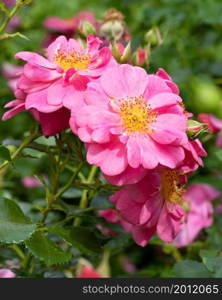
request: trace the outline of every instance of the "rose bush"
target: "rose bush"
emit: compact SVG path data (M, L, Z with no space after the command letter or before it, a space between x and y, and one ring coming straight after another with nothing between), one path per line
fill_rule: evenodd
M221 260L221 217L220 213L221 181L220 167L222 163L221 140L220 86L214 75L210 73L212 84L196 84L201 80L189 73L190 84L180 58L176 58L174 70L171 63L174 55L170 49L173 39L166 36L164 27L153 19L138 43L136 30L143 27L142 20L137 20L137 29L131 27L127 19L135 8L148 15L146 4L140 9L133 3L126 17L117 9L104 10L102 20L89 10L81 11L65 18L45 12L41 21L33 19L29 26L41 34L41 39L35 40L33 32L29 36L28 21L24 17L24 27L20 23L19 32L13 32L9 26L18 11L22 14L27 10L37 17L42 4L19 0L15 2L6 1L1 6L4 19L0 27L0 41L3 51L2 80L5 86L0 93L2 103L0 161L0 269L3 277L112 277L133 274L137 276L156 277L189 276L189 270L183 267L189 260L199 260L209 277L218 277L219 270L209 268L207 261L212 258ZM214 111L207 111L207 104L216 99ZM195 59L195 64L189 68L198 74ZM167 18L164 24L170 28L171 24ZM151 3L151 12L157 4ZM202 95L200 104L198 104L198 95ZM16 39L24 42L16 44ZM24 39L27 32L29 40ZM172 3L169 9L175 9ZM188 10L190 5L184 4Z

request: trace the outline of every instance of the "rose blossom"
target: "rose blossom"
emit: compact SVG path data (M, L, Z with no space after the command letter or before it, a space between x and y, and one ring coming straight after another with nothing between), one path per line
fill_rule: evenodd
M199 166L203 166L203 162L201 158L201 156L206 156L207 154L205 150L203 148L201 143L197 138L196 140L190 141L189 141L183 145L185 156L184 160L178 165L178 168L182 174L188 174L191 172L195 171ZM105 174L103 174L106 180L110 182L111 184L119 186L127 184L133 184L138 182L145 177L149 170L146 169L141 166L142 167L136 168L136 169L129 166L123 171L123 172L117 175L113 176L108 176Z
M85 98L86 105L77 111L73 108L70 123L72 129L87 146L87 161L92 164L99 166L104 174L108 176L115 176L121 174L128 169L133 172L132 177L136 178L145 169L154 169L159 165L174 168L185 159L185 154L183 145L188 143L186 132L187 117L181 104L183 100L178 96L175 84L171 84L169 79L164 79L156 75L149 75L141 68L128 65L120 65L106 70L98 82L89 83L89 90L86 91Z
M69 126L69 122L70 114L69 110L65 108L62 108L58 110L50 113L42 113L35 109L31 109L31 112L33 116L36 120L40 122L42 131L45 136L47 137L53 135L54 135L65 129ZM12 101L11 101L5 105L5 108L12 108L3 114L5 115L2 116L2 120L5 121L11 118L17 114L25 110L25 103L26 97L27 95L21 90L16 88L15 93L16 99Z
M110 200L115 203L117 211L119 212L120 217L132 226L130 230L136 243L141 246L145 246L154 233L156 232L161 239L166 242L171 242L176 236L181 229L181 226L185 213L180 204L182 204L182 197L184 190L183 185L184 181L184 177L180 175L179 171L162 168L161 169L149 172L146 177L137 184L127 185L110 197Z
M190 207L180 233L179 233L174 241L174 245L177 247L182 247L187 245L194 241L203 228L211 226L213 221L213 207L211 201L219 196L220 192L213 187L208 184L202 184L194 184L190 186L184 194L183 197L187 204L189 208Z
M61 36L47 48L47 52L48 60L36 53L28 52L20 52L16 54L16 58L20 58L26 61L23 71L17 83L16 96L16 100L10 102L4 107L14 107L11 111L6 112L3 116L4 121L21 111L26 110L31 110L37 120L47 128L45 132L43 132L46 136L55 134L68 127L69 117L70 117L68 109L74 106L76 110L78 105L82 106L83 97L82 95L87 86L87 83L95 77L99 77L109 63L115 63L111 58L111 51L106 47L99 49L101 41L90 34L87 39L87 48L83 50L79 43L74 38L67 41L65 37Z

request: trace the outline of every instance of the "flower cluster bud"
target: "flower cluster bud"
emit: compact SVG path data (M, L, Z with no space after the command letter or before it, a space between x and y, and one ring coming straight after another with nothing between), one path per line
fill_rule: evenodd
M162 43L163 42L160 31L157 27L154 27L148 31L145 35L144 39L148 46L149 45L151 47L160 46Z
M123 44L114 42L111 49L114 57L117 61L117 62L122 63L127 63L131 61L131 45L130 41L125 47Z
M116 41L120 40L123 35L125 30L125 26L124 17L122 13L117 10L113 8L111 9L110 9L105 13L103 17L104 21L100 29L101 32L107 39Z
M133 57L133 64L137 66L144 67L142 66L146 66L148 65L148 61L149 51L147 48L139 48L134 52Z
M85 20L81 22L80 23L78 27L78 30L80 34L84 37L86 37L91 34L94 34L95 36L96 32L96 28L88 21Z
M198 135L202 133L208 132L208 128L207 124L201 123L195 120L190 119L189 121L188 119L187 126L187 130L186 132L188 136L191 140L197 138Z

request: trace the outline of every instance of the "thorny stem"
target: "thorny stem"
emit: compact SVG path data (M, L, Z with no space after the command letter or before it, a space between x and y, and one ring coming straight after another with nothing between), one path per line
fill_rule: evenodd
M41 135L41 133L37 131L33 132L32 134L25 138L25 140L23 142L18 148L11 156L12 162L20 153L20 152L34 140ZM10 161L6 161L1 165L0 166L0 171L6 167L11 163Z
M70 188L71 185L72 187L73 182L76 178L83 165L83 162L81 162L73 174L70 178L66 185L57 193L54 197L55 200L61 196L64 192Z
M81 201L80 199L80 204L79 208L83 208L81 209L87 208L88 202L88 189L85 189L82 194ZM96 166L92 166L89 174L87 179L85 183L88 184L90 184L93 180L96 174L98 167ZM79 226L81 224L81 220L80 218L76 218L74 224L74 226Z
M76 169L72 169L73 173L72 175L65 186L58 191L59 178L60 174L62 171L66 166L67 161L62 164L61 163L61 159L63 146L64 140L63 141L61 134L57 140L57 145L59 149L59 154L57 159L55 161L53 156L53 159L57 165L53 180L52 188L52 192L47 191L46 195L47 193L46 199L48 204L43 213L42 219L40 220L40 224L44 224L49 212L50 212L51 208L51 204L58 198L67 190L72 186L74 180L75 180L79 173L84 163L82 160Z

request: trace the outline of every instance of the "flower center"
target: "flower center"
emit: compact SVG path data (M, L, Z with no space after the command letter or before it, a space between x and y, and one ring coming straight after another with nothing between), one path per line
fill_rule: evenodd
M86 71L91 62L91 56L83 53L81 53L74 51L70 54L65 53L60 51L58 51L55 56L54 58L54 62L58 65L65 71L66 71L71 68L73 68Z
M119 99L117 100L119 104L119 111L123 126L127 134L131 134L135 132L152 133L154 129L153 130L152 125L156 120L157 113L152 111L150 106L144 99L142 95L138 97L127 97L123 99Z
M184 187L181 183L179 172L176 170L166 170L162 172L161 177L162 190L161 190L163 198L167 201L174 203L181 204L182 200L183 201L182 197L185 191Z

